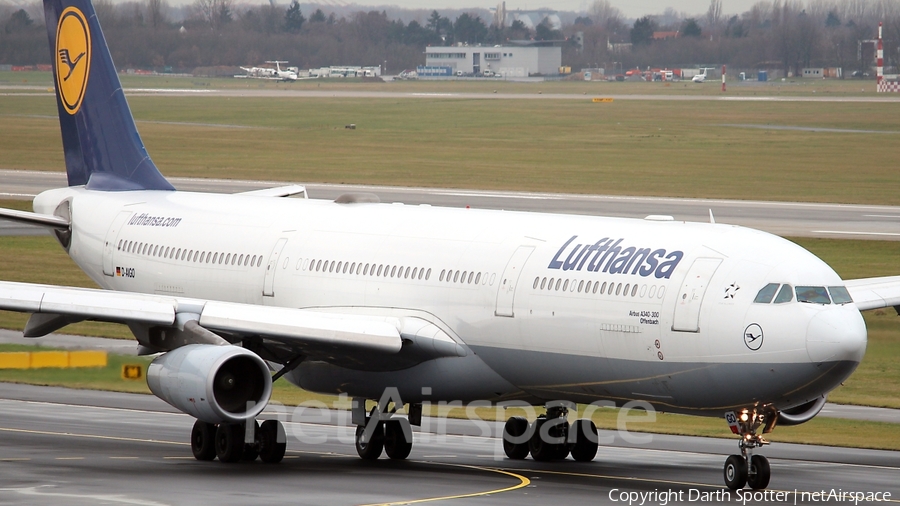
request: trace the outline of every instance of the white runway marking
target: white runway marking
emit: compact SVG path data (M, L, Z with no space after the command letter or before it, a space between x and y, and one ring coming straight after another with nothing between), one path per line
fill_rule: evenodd
M854 231L839 231L817 230L813 230L812 233L821 234L851 235L862 235L885 236L900 236L900 233L878 232Z

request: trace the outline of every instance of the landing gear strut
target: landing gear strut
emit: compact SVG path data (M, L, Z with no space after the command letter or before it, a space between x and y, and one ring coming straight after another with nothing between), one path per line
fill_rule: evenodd
M724 478L726 486L732 490L742 489L746 485L755 490L765 489L769 484L771 473L770 466L767 458L761 455L754 455L753 450L770 443L757 431L762 427L762 434L771 432L774 428L777 418L777 414L773 408L763 409L743 409L740 413L730 412L725 415L733 433L741 435L739 445L741 455L730 455L726 460L724 468Z

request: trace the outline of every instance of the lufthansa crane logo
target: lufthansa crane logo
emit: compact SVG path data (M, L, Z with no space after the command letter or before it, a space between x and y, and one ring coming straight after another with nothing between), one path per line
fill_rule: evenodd
M68 114L73 115L77 113L83 101L89 74L91 58L91 37L87 21L83 13L77 7L67 7L60 16L57 28L56 39L56 82L62 104Z
M755 351L760 349L763 343L764 338L763 335L763 331L760 325L754 323L747 326L744 332L744 341L746 346L751 350Z

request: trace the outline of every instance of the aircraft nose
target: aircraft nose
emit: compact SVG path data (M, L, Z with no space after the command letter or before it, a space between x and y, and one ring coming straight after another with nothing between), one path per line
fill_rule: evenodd
M807 333L807 350L812 363L847 361L859 363L865 353L867 338L867 333L865 323L859 311L854 307L849 305L842 307L830 307L818 312L809 323Z

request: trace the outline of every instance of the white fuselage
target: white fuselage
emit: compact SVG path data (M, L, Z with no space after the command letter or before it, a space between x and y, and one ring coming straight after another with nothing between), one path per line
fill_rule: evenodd
M755 230L727 225L366 203L340 204L329 201L160 191L92 192L79 187L47 191L35 200L35 211L51 214L62 199L71 198L73 236L69 254L88 275L105 289L379 316L416 316L434 324L471 353L465 358L445 358L398 363L376 357L316 357L287 378L311 390L374 397L386 386L398 386L413 401L426 386L435 400L520 398L535 402L562 399L580 402L644 400L666 410L719 416L730 408L770 402L781 408L795 406L828 392L853 371L865 348L866 330L854 304L753 303L758 291L768 283L829 287L843 284L838 275L817 257L789 241Z

